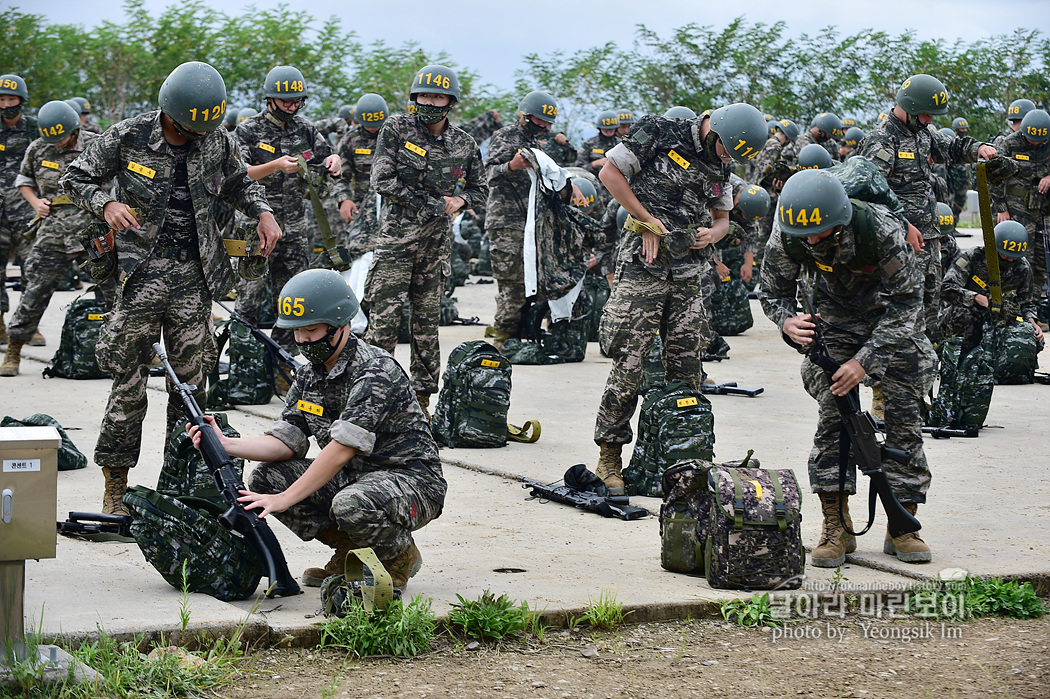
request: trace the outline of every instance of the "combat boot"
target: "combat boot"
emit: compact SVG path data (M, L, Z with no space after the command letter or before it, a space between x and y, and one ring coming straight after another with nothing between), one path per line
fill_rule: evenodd
M333 575L343 575L346 556L350 551L360 547L350 539L348 535L337 527L333 527L319 534L317 540L334 549L334 553L326 565L322 568L314 567L308 568L303 572L302 579L303 584L308 587L320 587L324 579Z
M105 480L102 514L129 515L130 513L122 501L123 495L127 492L128 468L114 467L102 467Z
M397 590L403 592L410 578L414 576L420 569L422 564L422 556L414 541L411 546L393 559L382 563L391 577L393 587Z
M872 401L870 414L878 420L885 420L884 407L884 401L882 391L880 386L872 386Z
M884 544L884 554L895 555L899 561L913 563L932 561L932 551L916 532L902 535L898 537L893 537L887 532ZM903 507L914 517L917 512L917 503L902 503Z
M501 351L503 345L511 337L509 333L497 329L490 326L486 328L485 334L485 338L490 340L491 343L496 349Z
M46 346L46 340L44 336L37 330L27 344L34 347L41 347Z
M848 495L843 494L840 501L840 494L836 493L819 493L823 516L823 525L821 538L817 546L811 552L811 564L816 567L831 568L839 567L845 562L846 554L856 551L856 537L848 533L842 525L843 519L849 529L853 530L853 524L848 511Z
M418 403L428 423L431 422L431 416L429 411L430 397L429 393L416 391L416 395Z
M13 377L18 375L22 348L26 341L10 338L3 363L0 366L0 376L7 377Z
M622 477L622 444L600 443L600 455L595 474L604 481L612 496L625 495L625 484Z

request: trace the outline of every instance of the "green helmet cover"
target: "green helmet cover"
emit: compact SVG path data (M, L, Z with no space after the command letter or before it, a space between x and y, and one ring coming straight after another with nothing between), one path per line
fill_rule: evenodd
M0 76L0 95L13 95L22 98L22 104L26 103L28 99L28 92L25 80L21 77L15 74L4 74Z
M798 170L819 169L823 169L831 167L833 163L831 156L823 146L818 144L809 144L802 148L798 155Z
M574 198L572 203L585 213L591 213L595 205L597 198L597 190L592 182L585 177L570 177L570 183L578 187L583 197L583 201Z
M1027 113L1036 108L1036 105L1029 99L1022 98L1014 101L1009 105L1007 112L1007 120L1014 121L1022 120ZM1 82L3 77L0 77Z
M841 119L835 114L831 112L822 112L813 119L811 126L823 132L832 138L843 137L843 125Z
M304 76L300 70L292 66L276 66L267 73L263 89L264 97L290 100L308 97Z
M600 129L616 129L619 125L619 120L618 113L613 110L606 110L599 113L595 122L595 126Z
M158 97L159 109L173 121L189 131L198 132L210 132L222 124L227 107L226 100L226 87L223 79L217 70L207 63L193 61L182 64L175 68L162 83Z
M896 103L907 113L912 116L916 116L920 114L939 115L947 114L949 106L949 97L946 87L938 78L925 74L918 74L906 79L896 94Z
M956 132L961 131L968 131L968 123L966 119L962 117L957 117L953 120L951 128Z
M787 119L782 119L774 122L774 128L784 133L789 141L793 141L798 138L800 131L799 127L792 121Z
M364 93L352 108L355 121L364 126L371 127L381 127L389 116L389 108L385 99L380 95L373 93Z
M718 135L723 146L735 161L745 163L757 156L767 140L768 128L762 114L757 108L745 103L736 103L716 109L710 114L710 129Z
M844 143L851 148L856 148L860 142L865 137L866 133L858 127L854 126L847 129L844 136Z
M636 121L631 111L625 108L617 109L617 117L620 125L633 125Z
M849 224L852 218L853 208L842 184L833 174L822 170L802 170L791 176L782 189L777 208L778 223L784 234L794 237L807 237L817 235L837 226Z
M549 93L542 91L534 91L529 93L524 97L519 106L519 111L523 114L529 116L534 116L548 123L554 123L558 113L558 109L556 101Z
M771 201L770 195L764 188L757 185L749 185L742 190L738 198L736 208L744 218L752 221L760 219L767 214Z
M666 118L691 119L696 117L696 112L686 106L673 106L662 115Z
M1010 259L1019 259L1026 256L1028 245L1028 234L1024 225L1014 220L1007 220L997 224L994 229L996 248L1001 255Z
M349 283L336 270L324 269L311 269L297 274L286 283L279 294L276 327L283 329L293 329L323 323L335 328L347 325L359 311L359 303Z
M410 88L410 100L414 102L417 94L445 94L451 96L455 102L460 102L460 87L457 73L449 67L437 64L432 64L424 67L417 72Z
M257 116L259 112L253 108L249 107L245 107L237 112L237 122L238 124L252 117Z
M1041 143L1047 141L1050 136L1050 114L1043 110L1039 109L1033 109L1023 117L1020 130L1024 136L1030 141L1037 143Z
M66 101L53 100L47 103L41 107L37 114L38 130L41 138L48 143L56 143L66 138L71 134L80 129L81 125L79 113Z
M942 202L938 202L938 224L941 235L952 235L955 228L955 222L954 213L950 206Z

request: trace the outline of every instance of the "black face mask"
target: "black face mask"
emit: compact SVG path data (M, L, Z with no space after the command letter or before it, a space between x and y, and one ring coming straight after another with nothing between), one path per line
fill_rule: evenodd
M721 164L722 162L717 152L716 146L719 141L719 136L715 131L711 130L704 141L703 146L703 151L706 158L711 162Z
M812 252L820 256L825 256L834 250L838 246L839 240L838 241L840 230L815 244L811 245L804 238L803 241Z
M332 344L332 340L340 329L330 327L324 337L313 341L305 342L295 342L301 354L312 364L323 364L332 357L336 350L336 346Z
M170 119L174 131L182 137L190 141L196 141L204 138L207 134L206 132L201 133L190 131L173 119Z
M0 116L4 119L12 119L20 115L22 108L21 104L15 106L3 108L0 112Z
M297 114L303 107L305 103L305 98L300 98L298 107L291 113L286 112L277 107L276 103L272 99L268 101L268 107L270 112L274 118L283 123L291 123Z
M439 123L446 118L452 107L451 102L449 105L442 107L417 103L416 112L417 116L422 123L429 125L434 125Z
M524 124L526 132L532 137L536 137L547 131L547 125L536 125L530 118L526 117Z

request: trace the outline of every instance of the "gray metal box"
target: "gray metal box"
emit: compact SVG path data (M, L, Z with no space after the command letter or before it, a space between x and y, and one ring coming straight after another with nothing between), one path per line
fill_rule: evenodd
M56 557L57 475L57 455L61 440L59 432L52 426L0 427L0 561L52 558Z

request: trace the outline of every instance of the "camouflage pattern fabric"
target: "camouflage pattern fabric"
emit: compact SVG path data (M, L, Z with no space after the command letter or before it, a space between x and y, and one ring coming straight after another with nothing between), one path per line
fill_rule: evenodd
M555 131L547 131L538 141L539 147L557 164L562 167L569 167L576 165L577 155L577 148L568 140L563 144L557 143L556 136L561 132ZM591 173L595 173L592 168Z
M6 286L6 268L13 249L23 257L28 255L30 246L21 236L21 232L34 216L34 210L21 195L15 184L25 152L32 141L37 138L36 120L23 115L13 127L0 120L0 262L0 314L9 311L9 302Z
M793 159L790 164L791 170L797 170L798 166L798 154L806 145L816 144L827 150L833 162L840 162L841 160L838 151L838 144L834 139L830 138L820 141L812 132L812 128L807 128L802 130L800 134L794 142L794 148Z
M750 307L747 288L740 279L734 279L730 277L718 281L712 301L711 324L712 329L720 335L732 336L740 334L753 326L754 320Z
M705 550L705 567L708 584L715 589L793 589L801 587L805 556L801 535L801 493L793 471L788 469L735 468L715 465L708 473L708 483L711 495Z
M1037 341L1034 326L1029 322L1019 318L995 330L995 368L994 373L996 383L1001 385L1012 384L1029 384L1034 382L1035 371L1038 367L1038 354L1042 347Z
M59 346L49 365L43 371L43 377L58 377L70 379L90 379L107 378L109 374L101 370L96 359L96 348L104 317L109 307L107 303L96 299L78 298L67 308ZM25 304L25 296L16 313L16 319L22 322L22 309ZM19 325L20 337L25 339L21 332L26 326Z
M502 228L489 225L485 228L489 239L487 249L489 255L491 271L497 282L496 305L493 327L514 337L519 336L522 319L522 312L526 303L524 283L524 263L523 258L524 236L524 221L520 228Z
M212 471L204 461L199 450L195 448L186 431L188 420L184 418L176 424L168 438L163 463L156 488L159 493L175 498L189 496L211 500L217 504L225 507L225 501L218 488ZM211 414L226 437L241 437L240 433L230 425L226 413L219 412ZM244 460L240 458L232 458L232 466L237 477L243 479Z
M229 368L227 378L217 381L210 381L208 392L208 407L223 407L235 405L264 405L269 403L274 394L274 383L275 369L269 349L253 336L249 327L240 321L232 319L224 325L219 341L220 353L224 334L229 341Z
M948 168L946 164L934 162L931 166L931 174L935 197L938 202L948 203L951 194L948 183Z
M664 494L664 500L660 508L659 522L661 541L661 564L664 569L680 573L704 573L704 557L705 533L710 505L708 485L708 471L715 466L708 460L690 459L675 464L663 472L661 488Z
M997 147L999 156L1011 160L1016 167L1014 174L1003 182L989 186L993 213L1008 212L1011 218L1024 225L1028 233L1027 259L1032 265L1035 289L1041 297L1047 277L1046 262L1042 232L1045 227L1043 195L1038 192L1039 181L1050 174L1050 140L1035 144L1030 143L1020 131L1001 140Z
M492 136L496 131L503 127L503 122L493 109L482 113L471 119L459 125L459 128L464 131L472 137L476 143L480 144L485 140Z
M87 132L92 133L98 135L103 133L104 129L100 125L93 122L89 120L81 124L81 132Z
M35 426L54 426L59 433L61 441L58 451L58 458L57 471L64 471L84 469L87 465L87 457L76 446L64 428L56 419L49 415L41 413L37 413L21 419L5 416L0 423L0 427Z
M549 307L546 301L531 304L524 315L522 338L511 338L506 341L500 351L513 364L549 365L584 361L586 354L593 310L590 296L586 293L581 293L573 307L572 317L554 322L550 320ZM545 319L548 323L546 331L540 327Z
M370 177L373 158L375 153L378 132L374 134L367 131L359 125L355 125L341 137L336 148L341 160L342 168L340 177L344 182L343 196L353 201L360 208L355 219L346 226L346 245L353 258L373 249L379 228L375 194L371 189Z
M482 340L463 342L450 354L432 421L434 439L443 446L485 448L506 446L508 438L507 415L509 410L512 379L512 367L510 361L491 345Z
M659 386L648 392L643 402L638 425L638 438L628 466L622 471L627 494L651 497L664 497L662 478L666 470L678 462L690 459L712 459L715 439L714 418L709 400L690 384L679 381Z
M929 426L956 429L979 428L983 425L989 409L995 383L994 370L993 340L990 332L985 338L966 353L962 353L963 338L956 336L945 339L940 346L940 379L937 393L927 419Z
M867 385L880 385L884 396L887 445L910 451L911 458L906 466L887 460L883 464L895 493L902 502L924 502L931 476L922 447L920 405L934 378L936 358L925 334L920 288L923 280L900 221L884 207L873 203L870 207L875 216L877 264L851 265L857 253L857 234L852 223L843 229L839 245L821 256L802 246L817 272L814 307L823 319L825 340L832 358L839 363L855 358L867 372ZM822 369L805 359L801 368L804 387L819 403L818 425L809 461L810 484L815 493L838 492L841 418ZM760 283L760 298L765 315L781 329L786 319L796 315L798 289L796 282L804 265L788 256L780 229L776 225L766 248ZM846 491L855 492L855 469L848 469Z
M592 162L606 158L608 151L620 143L620 138L614 134L613 136L605 136L600 132L594 136L584 141L578 149L575 164L596 174L601 169L593 167Z
M604 275L589 273L584 277L584 290L590 297L592 309L590 316L590 329L587 335L587 340L593 342L599 342L599 329L604 309L611 292L608 282Z
M332 142L337 142L351 129L358 125L338 116L317 120L312 122L313 127L320 133Z
M247 599L254 594L263 575L262 565L255 553L241 535L222 526L217 519L226 506L210 506L209 501L190 498L185 502L142 486L132 486L122 500L133 516L130 531L147 561L154 566L168 584L177 590L203 593L223 601ZM183 574L184 564L186 572L185 581Z

